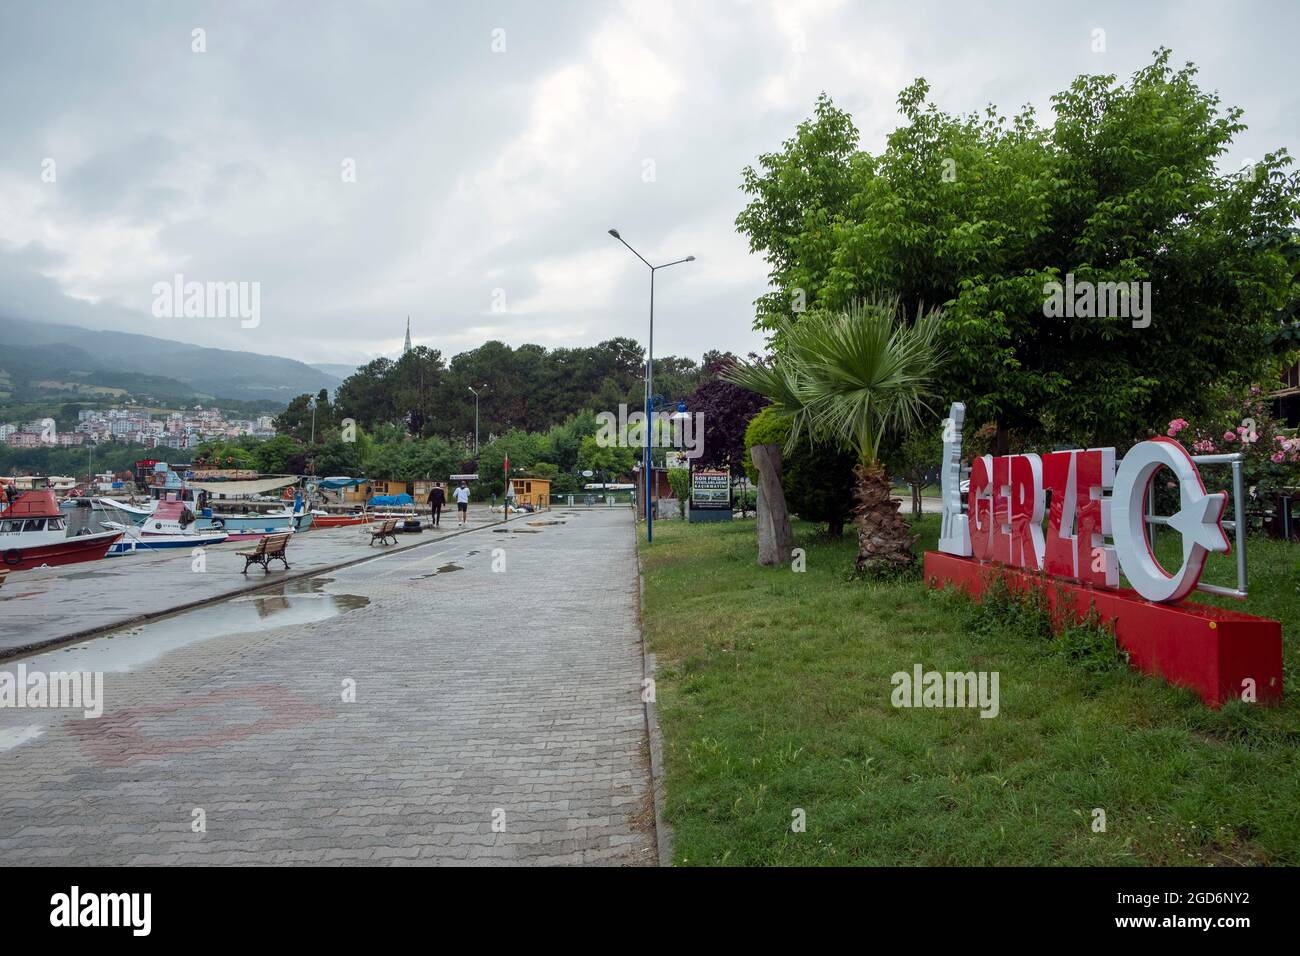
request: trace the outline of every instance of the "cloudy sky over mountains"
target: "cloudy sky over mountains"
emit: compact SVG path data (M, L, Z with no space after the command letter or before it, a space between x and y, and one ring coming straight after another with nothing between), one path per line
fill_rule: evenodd
M91 3L0 0L0 315L142 332L179 340L326 362L356 362L399 351L408 313L415 341L454 354L490 338L555 346L588 345L617 334L646 340L647 270L605 233L612 225L651 260L698 257L659 276L654 351L695 356L714 347L744 352L762 345L749 323L767 270L734 229L742 167L789 136L823 89L854 115L867 149L878 149L897 122L897 90L919 75L931 80L933 100L948 111L1033 104L1046 119L1050 97L1080 72L1133 73L1160 44L1200 66L1202 83L1245 110L1249 127L1224 165L1233 167L1280 146L1300 148L1300 93L1290 82L1300 9L1290 2L1103 4L1032 2L1004 4L730 0L672 3ZM255 329L221 318L154 318L152 286L178 273L188 280L260 282L261 322ZM1091 52L1095 28L1106 30L1106 53ZM203 30L207 52L193 52L195 28Z

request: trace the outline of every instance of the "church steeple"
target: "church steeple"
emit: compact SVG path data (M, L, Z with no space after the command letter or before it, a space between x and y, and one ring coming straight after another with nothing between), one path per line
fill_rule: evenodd
M404 355L410 352L412 348L412 345L410 331L410 320L408 314L405 340L403 354Z

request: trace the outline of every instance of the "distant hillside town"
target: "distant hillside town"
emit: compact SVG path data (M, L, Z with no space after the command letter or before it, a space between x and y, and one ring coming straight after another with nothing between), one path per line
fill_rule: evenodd
M0 423L0 439L9 448L67 447L114 442L175 449L190 449L206 441L232 439L248 436L260 439L274 438L276 433L271 415L253 419L227 419L218 408L197 406L190 410L153 413L136 408L83 409L78 412L78 423L72 431L57 430L50 418L22 423Z

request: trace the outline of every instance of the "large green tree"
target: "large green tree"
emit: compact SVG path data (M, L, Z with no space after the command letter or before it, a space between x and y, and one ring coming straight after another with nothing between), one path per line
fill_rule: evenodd
M851 118L824 97L791 141L744 172L744 189L752 197L736 224L768 261L773 291L758 302L757 326L772 333L781 349L781 329L805 307L839 309L859 296L882 292L899 295L909 314L921 306L944 306L942 341L948 353L939 388L946 398L963 398L973 421L997 421L1002 446L1013 431L1050 441L1122 443L1174 418L1204 409L1207 382L1245 383L1267 371L1268 348L1291 290L1283 238L1300 211L1300 183L1284 150L1267 154L1248 170L1221 171L1217 165L1243 125L1241 109L1222 107L1217 95L1198 88L1194 66L1174 70L1164 49L1125 83L1112 76L1082 76L1053 99L1054 121L1042 126L1028 109L1008 119L991 107L982 114L952 115L927 102L928 86L920 79L899 94L903 122L878 155L861 151ZM1050 283L1070 275L1077 282L1150 282L1150 324L1112 315L1049 316L1044 309Z

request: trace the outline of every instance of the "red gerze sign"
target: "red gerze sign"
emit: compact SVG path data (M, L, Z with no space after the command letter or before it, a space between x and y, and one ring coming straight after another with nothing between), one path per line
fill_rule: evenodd
M1062 451L1041 455L982 456L971 461L968 492L962 493L961 431L965 407L956 402L945 425L942 481L943 513L939 551L925 554L926 579L933 585L954 583L978 596L997 573L1013 588L1041 587L1053 609L1080 617L1095 607L1138 668L1194 689L1214 706L1232 698L1265 701L1281 697L1281 628L1278 622L1200 604L1177 604L1197 586L1208 553L1231 550L1222 526L1227 494L1206 492L1195 462L1180 443L1163 437L1139 443L1118 463L1114 448ZM1145 509L1151 482L1162 465L1171 471L1179 487L1179 511L1164 522L1182 536L1182 565L1175 573L1164 569L1150 546ZM1121 570L1134 590L1118 588Z

